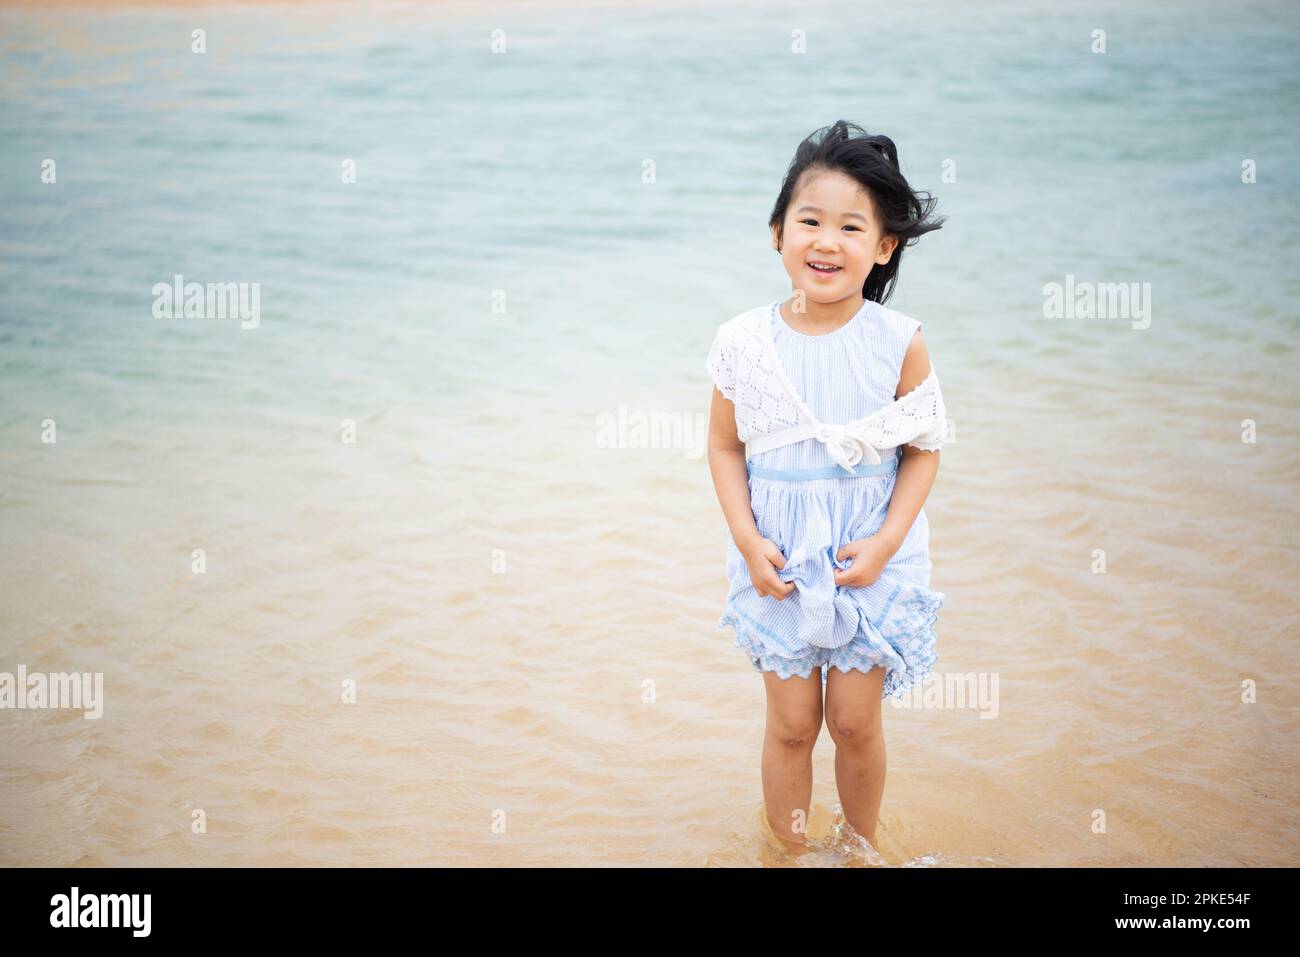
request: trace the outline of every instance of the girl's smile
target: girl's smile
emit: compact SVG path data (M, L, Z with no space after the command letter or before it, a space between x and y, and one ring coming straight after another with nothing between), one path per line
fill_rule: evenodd
M858 182L841 171L813 167L806 170L797 185L781 228L772 228L773 245L782 255L783 263L795 289L804 291L809 319L837 324L856 311L862 300L861 291L875 265L888 263L897 244L897 237L883 235L873 198Z

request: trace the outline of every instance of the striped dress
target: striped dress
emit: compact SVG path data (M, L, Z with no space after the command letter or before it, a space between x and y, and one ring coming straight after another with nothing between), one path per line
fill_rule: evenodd
M784 599L757 594L745 562L729 532L726 566L729 588L719 626L735 628L735 643L758 671L774 671L783 679L796 675L807 678L818 667L824 684L830 666L866 672L877 666L886 669L882 696L900 696L928 675L937 657L933 627L945 595L930 589L929 526L922 508L900 547L875 582L865 587L837 587L833 577L834 568L850 568L853 560L834 559L842 545L877 533L885 518L898 470L884 474L792 481L749 476L750 501L758 531L779 546L787 564L777 574L797 587ZM779 313L780 300L765 308L779 359L793 387L821 423L844 423L873 413L894 401L904 356L920 322L868 300L850 322L826 335L806 335L791 328ZM811 469L836 466L824 444L814 438L755 454L750 464L765 469ZM720 389L720 365L711 354L709 367Z

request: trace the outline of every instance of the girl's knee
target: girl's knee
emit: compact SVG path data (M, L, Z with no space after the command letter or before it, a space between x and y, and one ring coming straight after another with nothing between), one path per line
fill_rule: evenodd
M833 709L828 711L826 721L829 732L837 745L852 746L860 746L874 742L883 734L880 709L851 708L853 709Z
M822 715L819 711L794 714L787 713L768 716L767 733L784 747L794 750L811 748L819 735L822 723Z

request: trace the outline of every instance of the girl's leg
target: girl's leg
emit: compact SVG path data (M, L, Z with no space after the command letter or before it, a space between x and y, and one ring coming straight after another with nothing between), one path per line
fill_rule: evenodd
M881 722L881 699L885 668L873 667L867 675L855 669L846 673L828 666L825 710L827 727L836 746L835 767L837 788L845 818L853 829L875 848L875 831L885 783L886 767L886 751Z
M761 768L765 809L769 824L777 836L787 843L801 846L805 843L812 791L812 751L822 725L823 716L821 671L815 667L807 679L795 676L783 680L773 672L763 672L767 698L767 708Z

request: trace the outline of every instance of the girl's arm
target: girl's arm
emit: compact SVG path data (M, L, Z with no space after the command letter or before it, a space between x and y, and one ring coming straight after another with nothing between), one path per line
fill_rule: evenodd
M904 445L897 477L885 520L877 534L895 553L900 547L922 508L931 489L939 467L939 451L927 452L910 445ZM930 359L919 328L911 341L902 365L896 398L916 388L930 371Z
M750 500L744 444L739 440L736 428L734 405L714 386L712 393L707 450L708 460L716 494L735 543L740 550L762 538L755 523Z
M757 594L783 600L795 590L795 583L781 580L776 570L785 568L786 559L776 544L763 537L755 522L750 496L744 444L740 441L736 430L734 404L714 386L712 395L708 442L708 458L716 493L737 549L743 556Z

